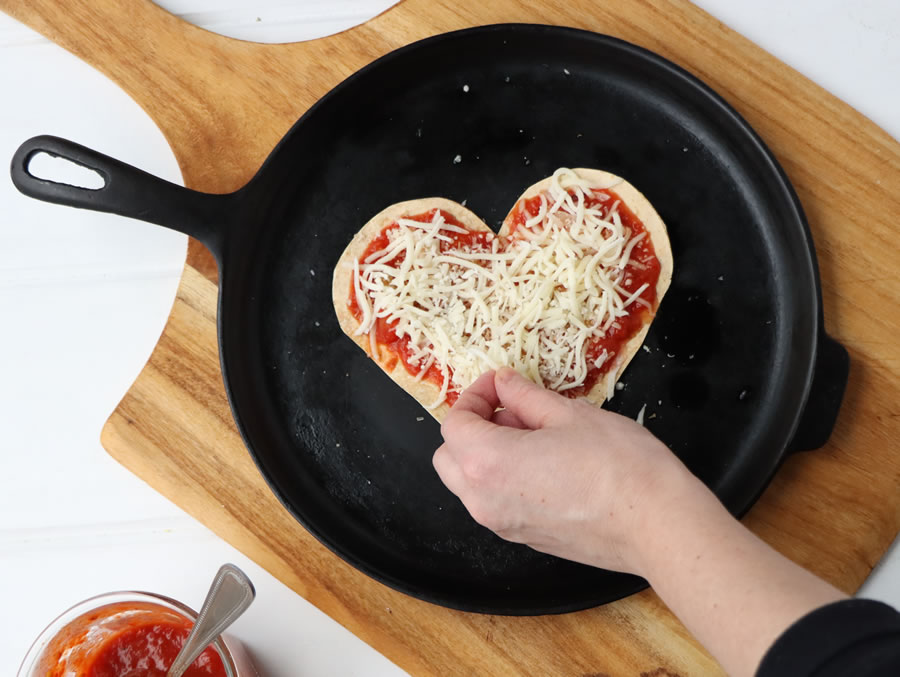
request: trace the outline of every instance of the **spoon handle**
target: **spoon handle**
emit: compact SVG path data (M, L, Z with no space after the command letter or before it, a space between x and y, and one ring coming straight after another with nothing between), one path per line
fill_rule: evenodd
M238 568L231 564L224 564L219 570L213 580L196 621L182 648L167 673L166 677L180 677L205 649L213 641L238 617L245 611L255 597L255 590L249 578Z

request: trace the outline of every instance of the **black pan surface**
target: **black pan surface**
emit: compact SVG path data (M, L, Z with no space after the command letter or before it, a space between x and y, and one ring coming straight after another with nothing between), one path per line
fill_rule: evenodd
M332 268L355 232L375 213L396 201L441 195L464 203L495 229L523 189L562 166L600 168L623 176L646 195L668 226L675 262L675 276L645 343L622 378L624 387L606 407L632 417L646 404L646 424L737 514L743 514L762 491L788 450L821 446L830 432L846 377L846 355L823 332L815 255L802 211L787 178L759 138L727 104L692 76L652 53L604 35L556 27L501 24L441 35L391 53L346 80L314 106L283 139L254 180L230 199L226 225L207 230L192 223L190 213L205 213L197 193L174 197L187 205L176 215L140 216L200 236L216 253L221 265L219 324L223 372L237 424L263 475L284 505L327 546L367 574L406 593L446 606L489 613L530 614L570 611L617 599L645 587L641 579L573 564L503 541L475 523L435 474L430 457L441 442L438 424L341 333L331 303ZM111 210L136 215L133 206Z

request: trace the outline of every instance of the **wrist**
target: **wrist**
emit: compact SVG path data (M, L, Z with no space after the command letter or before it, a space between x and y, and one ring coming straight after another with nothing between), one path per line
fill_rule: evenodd
M664 577L675 562L694 552L700 554L708 544L722 538L730 531L743 529L716 497L697 477L681 465L680 471L666 478L664 487L650 491L636 517L635 534L641 535L634 544L631 558L633 572L645 578L653 585L658 578Z

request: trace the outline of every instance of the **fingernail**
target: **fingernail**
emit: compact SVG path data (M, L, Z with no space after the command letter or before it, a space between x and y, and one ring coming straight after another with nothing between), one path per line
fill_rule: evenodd
M497 370L495 377L496 380L500 382L507 383L516 377L517 373L515 370L509 367L502 367Z

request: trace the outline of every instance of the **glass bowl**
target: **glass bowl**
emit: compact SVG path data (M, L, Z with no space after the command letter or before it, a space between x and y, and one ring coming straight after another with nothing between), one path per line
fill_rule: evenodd
M106 639L153 616L186 619L189 628L197 618L196 612L180 602L158 594L135 591L119 591L94 596L71 607L51 622L35 640L25 657L16 677L80 677L80 673L66 662L78 661L79 648L83 654ZM223 634L210 645L221 660L226 677L259 677L243 647L235 638ZM136 675L157 675L153 671L129 673Z

